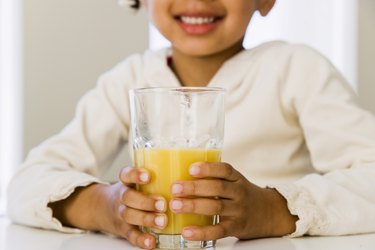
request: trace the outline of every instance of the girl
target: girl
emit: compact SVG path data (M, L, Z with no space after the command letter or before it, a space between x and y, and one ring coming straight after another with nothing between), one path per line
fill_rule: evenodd
M9 215L15 222L67 232L76 232L81 229L103 231L123 237L139 247L150 249L156 245L153 236L139 231L138 226L164 228L168 222L164 212L169 209L176 213L219 214L220 224L204 227L188 226L181 232L187 240L211 240L231 236L243 239L289 235L293 237L304 235L337 235L375 232L375 119L372 114L360 108L355 95L342 77L327 60L307 47L277 42L271 42L250 50L244 50L242 44L247 26L255 10L265 17L272 8L276 0L143 0L141 4L156 27L172 44L171 48L132 56L101 77L96 88L85 95L78 106L75 118L63 131L32 150L20 170L15 176L9 187ZM222 163L196 163L191 166L189 173L197 179L190 181L178 181L170 187L175 197L169 202L159 195L149 196L135 191L134 184L147 184L151 179L147 170L128 167L121 171L118 183L111 184L101 181L100 174L110 165L116 154L129 140L129 118L128 89L154 86L217 86L227 89L226 128Z

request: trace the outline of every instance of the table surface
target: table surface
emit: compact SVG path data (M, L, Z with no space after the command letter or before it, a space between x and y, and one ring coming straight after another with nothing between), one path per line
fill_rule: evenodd
M139 249L131 245L125 240L98 233L72 234L68 234L52 231L26 227L14 224L4 217L0 217L0 250L78 250L104 250L108 249L113 250L137 250ZM232 237L225 238L217 241L216 250L298 250L329 250L333 249L342 250L375 250L375 234L365 234L361 235L332 237L304 237L291 239L289 238L274 238L254 240L240 241Z

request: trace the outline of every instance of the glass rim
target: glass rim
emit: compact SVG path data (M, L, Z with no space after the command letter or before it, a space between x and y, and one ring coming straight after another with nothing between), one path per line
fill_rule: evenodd
M130 93L138 94L155 93L163 93L161 92L170 93L198 93L196 94L203 93L224 93L227 91L223 88L219 87L190 87L183 86L179 87L144 87L134 88L129 90Z

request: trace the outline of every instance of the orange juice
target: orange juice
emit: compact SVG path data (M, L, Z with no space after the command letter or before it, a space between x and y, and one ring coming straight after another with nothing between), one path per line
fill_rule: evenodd
M139 149L135 151L135 166L147 168L151 174L151 182L146 185L141 185L137 188L142 192L149 194L159 194L166 198L169 204L171 197L171 184L178 180L189 180L193 179L189 173L189 167L192 163L201 161L210 162L216 162L221 160L221 151L213 149L154 149ZM161 230L153 229L154 232L160 234L180 234L183 227L191 225L196 225L201 226L208 225L212 225L214 220L213 216L209 216L193 214L174 214L168 209L167 213L168 219L168 226Z

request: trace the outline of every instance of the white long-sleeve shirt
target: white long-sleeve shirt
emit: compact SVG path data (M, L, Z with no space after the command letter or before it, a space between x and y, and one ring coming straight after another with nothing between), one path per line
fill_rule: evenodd
M311 49L300 45L291 45L281 42L271 42L250 50L243 51L228 60L210 81L208 86L226 88L226 112L225 135L222 160L231 164L249 180L259 185L275 187L287 200L290 211L299 217L293 236L309 235L333 235L375 232L375 119L373 114L361 108L355 94L343 78L326 59ZM111 164L116 155L130 139L129 128L130 124L128 90L136 87L167 86L180 86L176 77L167 65L168 49L155 52L149 51L131 56L101 77L96 88L87 93L80 101L74 118L66 128L31 151L21 168L10 183L8 209L9 216L17 223L69 232L80 231L65 227L54 217L48 203L66 198L78 187L101 181L101 175Z

